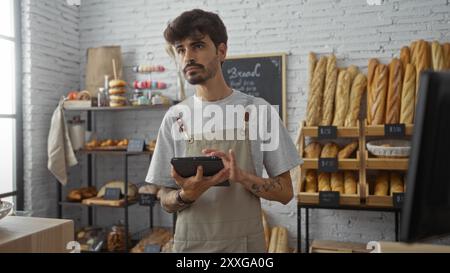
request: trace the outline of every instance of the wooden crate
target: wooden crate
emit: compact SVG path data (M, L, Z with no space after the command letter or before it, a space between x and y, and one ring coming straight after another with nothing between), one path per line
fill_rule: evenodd
M366 118L366 120L364 122L364 135L367 136L385 136L385 125L369 125ZM412 136L413 132L414 126L413 124L405 124L405 132L406 136Z
M337 127L337 137L340 138L350 138L354 137L355 138L359 138L360 136L360 124L358 121L358 125L355 127ZM306 126L306 122L304 120L301 124L301 129L304 136L309 137L318 137L318 131L319 127L318 126L314 126L310 127Z
M383 158L375 157L371 156L367 150L365 150L365 163L366 169L375 170L406 170L408 169L408 165L409 159L407 158Z

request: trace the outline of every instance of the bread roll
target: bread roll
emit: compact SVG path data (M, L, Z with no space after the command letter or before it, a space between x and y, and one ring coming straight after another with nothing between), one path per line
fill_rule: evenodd
M349 158L358 147L358 142L356 141L353 142L347 145L342 149L340 150L338 154L338 158L341 159Z
M384 124L385 118L385 112L386 100L389 78L389 70L387 66L382 64L379 64L376 69L373 84L371 95L371 99L370 119L372 125L379 125Z
M430 48L428 42L422 40L417 46L416 73L416 99L417 97L417 93L420 86L419 84L421 71L422 72L431 68L431 64L430 55L431 55Z
M326 144L325 145L322 150L321 154L321 158L336 158L338 154L339 148L339 146L335 143L331 142Z
M438 41L433 41L432 44L431 48L432 52L432 62L433 70L436 71L443 71L444 69L444 61L443 50L441 46Z
M352 171L345 171L344 174L344 193L347 194L357 194L357 181L356 174Z
M372 124L370 112L370 108L371 109L373 104L372 99L372 95L373 85L376 68L377 67L379 63L377 59L370 59L368 65L367 87L367 103L366 112L367 112L366 116L368 123L368 124Z
M348 72L350 76L350 84L352 85L353 82L355 78L359 73L359 71L358 67L354 65L350 65L347 69Z
M346 127L353 127L357 126L358 120L360 113L360 108L362 96L366 88L367 84L367 80L363 73L359 73L356 77L353 82L350 94L350 104L346 119L344 125Z
M318 176L318 190L321 191L331 191L330 178L330 173L319 173Z
M337 76L338 74L336 64L336 58L334 55L330 55L327 62L327 68L325 88L323 97L322 118L320 125L324 126L328 126L332 124L334 111L334 103L336 90L337 80Z
M313 193L317 192L318 182L317 174L316 170L307 170L305 178L305 192L309 193Z
M304 157L307 158L319 158L321 153L322 147L320 143L316 142L312 142L305 147L304 153Z
M400 174L396 172L391 172L390 175L390 192L391 194L396 193L400 193L404 192L404 189L403 180Z
M347 112L348 112L350 95L350 76L347 71L343 71L339 74L335 99L335 111L333 123L334 126L344 126L344 124Z
M411 57L410 48L407 46L403 46L400 53L400 60L402 64L402 72L404 73L406 69L406 65L411 63Z
M337 172L335 173L331 173L331 181L330 179L331 189L332 191L336 191L340 193L340 194L344 194L345 193L344 188L344 176L343 172Z
M314 73L313 80L311 86L310 94L307 109L307 115L306 126L317 126L321 120L321 109L322 103L323 91L325 80L326 71L327 59L326 57L321 57L315 68Z
M376 178L374 190L374 195L379 196L386 196L388 195L389 187L389 176L388 172L384 171L380 171Z
M444 64L444 70L450 70L450 43L446 43L442 45L443 50Z
M389 70L389 87L387 95L386 114L386 124L395 124L399 123L400 119L401 102L402 82L402 65L399 59L394 58L391 62Z
M416 78L415 80L416 75L414 66L411 64L407 64L402 89L401 108L400 123L408 124L412 124L414 120L415 100L415 90Z

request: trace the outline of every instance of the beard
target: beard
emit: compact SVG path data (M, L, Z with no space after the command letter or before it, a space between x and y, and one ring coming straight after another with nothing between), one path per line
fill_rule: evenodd
M184 76L185 78L190 84L195 85L201 84L216 76L217 72L217 66L218 58L216 55L206 66L206 67L200 64L192 64L186 67L185 69L191 66L199 68L195 71L190 73L189 75L185 72L184 71Z

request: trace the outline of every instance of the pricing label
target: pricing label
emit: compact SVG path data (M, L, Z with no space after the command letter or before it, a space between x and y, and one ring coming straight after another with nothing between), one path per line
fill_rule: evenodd
M121 198L121 189L119 188L106 188L104 198L106 200L120 200Z
M142 206L152 206L156 200L156 195L154 194L139 194L139 204Z
M393 193L393 203L395 208L401 209L403 207L404 199L404 193Z
M329 207L337 207L339 206L340 194L339 192L333 191L320 191L319 194L319 205Z
M143 152L144 150L145 141L142 139L132 139L131 141L130 139L127 149L128 152Z
M333 173L338 171L338 162L337 158L319 158L318 167L318 169L320 172Z
M405 124L386 124L384 128L385 128L385 136L392 137L404 137L406 133L405 132Z
M337 137L337 127L335 126L319 126L318 129L318 138L321 139L336 139Z

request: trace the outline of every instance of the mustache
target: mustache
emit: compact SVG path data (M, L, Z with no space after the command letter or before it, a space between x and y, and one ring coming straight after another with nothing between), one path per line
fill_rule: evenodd
M192 67L196 67L202 69L204 68L204 66L200 64L194 64L196 63L192 64L192 63L187 65L183 68L183 72L185 73L188 71L186 70Z

